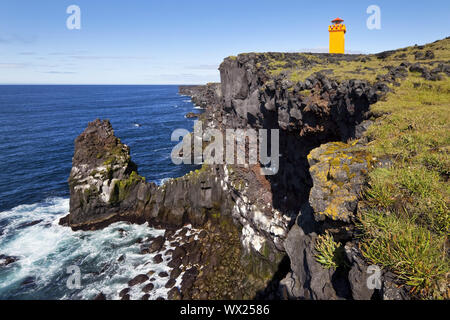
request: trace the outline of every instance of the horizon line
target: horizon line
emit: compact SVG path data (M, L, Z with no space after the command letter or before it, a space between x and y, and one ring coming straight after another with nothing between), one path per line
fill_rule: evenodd
M58 84L50 83L46 84L20 83L0 83L0 86L172 86L193 85L206 85L206 83L204 84L189 83L169 84Z

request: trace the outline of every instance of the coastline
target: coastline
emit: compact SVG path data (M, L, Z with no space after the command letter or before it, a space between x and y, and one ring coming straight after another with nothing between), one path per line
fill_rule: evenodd
M278 175L263 176L260 165L209 164L159 185L146 181L132 160L130 148L120 141L108 120L94 120L75 141L75 150L69 182L71 194L69 215L60 220L60 224L82 233L97 234L120 225L159 229L160 235L137 240L131 247L138 248L140 255L167 269L158 273L144 265L118 294L120 299L149 299L163 284L169 300L241 300L256 299L321 300L356 299L406 300L430 297L446 297L442 285L447 259L434 266L434 257L441 254L446 238L439 233L446 229L445 210L439 220L411 222L391 213L397 207L382 202L384 198L373 189L379 183L383 187L389 182L380 173L389 172L401 187L394 186L403 207L413 211L415 206L426 210L424 199L416 195L414 207L405 192L405 169L402 164L383 152L386 138L382 134L390 115L399 116L399 108L409 108L411 94L417 92L424 105L434 106L439 115L446 104L427 100L426 93L448 85L449 66L441 61L447 54L440 46L448 46L448 38L420 48L413 47L366 56L283 53L247 54L226 58L220 67L222 83L180 87L180 93L189 93L195 105L204 107L205 112L198 116L204 127L222 132L228 129L276 129L280 131L280 145L282 153ZM386 246L400 252L409 252L411 235L431 239L432 243L412 243L423 249L422 261L433 270L422 282L415 284L398 276L398 270L390 264L397 256L387 256L377 246ZM362 65L368 66L354 80L354 73L343 72L342 65ZM379 271L378 286L369 286L367 271L375 267ZM422 154L410 154L418 168L407 168L415 173L433 169L421 167ZM383 229L386 223L390 224L404 241L392 243L391 228ZM434 187L436 199L430 205L441 205L442 189ZM92 299L111 299L111 293L100 292ZM430 174L434 186L442 184L440 176ZM417 270L412 269L402 276L415 279ZM419 129L410 124L399 136ZM426 59L419 58L418 50L427 51ZM407 147L398 142L400 151L408 153ZM414 106L417 112L427 113L422 107ZM371 67L375 64L384 66L379 70ZM414 262L415 255L404 257Z
M28 200L29 204L11 205L2 210L0 216L0 256L0 274L4 280L0 288L0 296L5 299L18 298L30 299L35 295L45 299L94 299L100 292L95 288L109 282L101 278L111 278L111 288L102 289L110 299L120 299L118 294L123 288L113 282L119 280L124 287L128 281L139 274L132 262L140 259L146 262L153 262L153 257L137 254L128 261L123 261L122 265L114 267L115 262L107 267L108 257L102 257L101 251L109 251L109 248L100 247L90 252L80 253L79 260L84 256L97 255L100 262L104 264L99 266L99 270L91 273L92 265L81 269L83 276L83 289L72 291L66 288L66 267L65 263L71 260L72 254L78 250L69 251L74 246L69 243L79 243L81 237L94 238L86 241L86 246L91 241L91 245L95 247L95 241L103 242L92 236L90 232L73 232L57 225L58 221L69 212L69 193L60 197L49 197L45 200ZM132 235L146 230L150 233L158 232L151 228L143 229L139 226L129 226L119 222L119 228L108 229L113 234L117 233L113 230L131 228L130 234L116 239L118 244L117 255L112 261L119 259L126 251L133 256L132 251L140 251L140 243L130 245L130 241L139 241L138 237ZM55 266L43 272L37 272L45 257L26 250L40 243L40 238L47 239L61 244L45 251L50 256L62 254L61 261L53 262ZM155 285L157 293L150 293L153 300L159 297L167 298L168 289L163 288L169 279L160 278L156 275L157 280ZM129 118L130 123L124 123L120 131L130 132L134 135L148 131L148 126L141 128L137 128L132 124L137 120ZM180 99L176 99L170 104L183 106L176 109L181 119L186 111L194 110L193 105ZM146 293L139 294L138 285L131 295L132 299L139 299ZM134 86L114 87L125 91ZM44 86L37 86L32 88L42 92ZM147 88L151 90L155 86L140 86L140 90ZM101 87L107 89L111 86L99 86L90 90L97 90ZM178 90L178 86L171 86L170 91ZM47 248L47 244L43 243L38 246ZM165 179L177 178L176 174ZM101 234L107 239L107 231ZM58 204L62 202L67 203L63 206ZM156 86L164 89L168 86ZM87 91L91 86L84 86ZM72 149L71 141L67 144ZM30 88L26 86L18 86L22 88ZM159 153L164 152L160 147ZM71 158L73 152L69 150ZM72 89L80 86L71 86ZM49 258L48 263L54 260ZM120 269L113 271L115 267ZM149 123L141 120L144 124ZM101 269L102 273L97 274ZM189 125L190 121L185 123Z

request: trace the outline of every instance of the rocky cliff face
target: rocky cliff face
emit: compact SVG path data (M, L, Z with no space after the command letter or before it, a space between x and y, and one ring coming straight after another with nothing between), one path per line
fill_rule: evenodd
M221 95L221 89L220 84L216 83L210 83L203 86L179 86L179 93L187 96L191 97L193 103L197 106L201 108L206 108Z
M277 271L277 257L268 254L266 258L251 257L241 244L242 227L234 223L232 218L236 203L236 195L229 186L229 173L227 167L205 166L183 177L170 180L161 186L146 182L137 172L137 167L130 159L129 148L116 137L109 121L96 120L88 125L87 129L76 139L73 166L69 180L71 196L70 205L70 214L59 222L76 230L93 230L101 228L118 221L126 221L134 223L148 223L155 227L161 227L171 230L162 238L143 244L142 254L166 253L164 243L169 243L176 247L169 265L173 268L171 280L175 281L178 277L182 277L182 284L180 288L173 288L170 294L170 298L201 299L232 299L237 298L253 299L257 291L263 289L267 280ZM193 228L200 228L203 232L201 237L179 237L180 231L187 224ZM230 276L224 282L224 277L231 272Z
M136 193L143 179L137 173L137 166L131 161L129 148L116 137L109 121L97 120L89 124L87 128L75 141L75 150L69 182L71 196L70 201L70 214L65 222L69 224L73 229L84 229L97 228L122 219L128 219L127 215L134 215L134 208L136 204L137 198L128 197L128 193Z
M382 280L382 290L372 290L367 287L367 266L359 251L354 227L359 198L369 167L380 164L362 149L367 140L362 135L371 123L370 105L382 98L389 89L388 84L399 82L413 65L405 64L388 68L387 73L378 76L376 81L336 79L328 69L319 70L302 79L293 78L288 72L273 72L273 65L304 67L306 71L328 63L352 63L364 60L366 56L345 56L286 54L251 54L227 58L220 67L222 83L203 86L180 86L180 93L191 96L195 104L206 109L200 117L205 128L226 129L248 128L280 129L280 170L275 176L262 176L258 166L211 165L160 186L147 182L138 175L136 165L131 161L128 148L115 137L109 122L96 120L76 139L72 173L69 180L71 192L70 215L63 221L75 229L95 229L120 220L178 229L188 224L206 231L209 235L196 252L202 252L194 271L189 271L185 286L172 298L225 298L348 299L395 298L406 296L402 289L397 289L387 274ZM341 252L340 263L327 267L318 262L316 247L325 234L331 235ZM184 268L179 256L175 256L176 266ZM183 248L181 255L190 256L190 248ZM246 276L249 280L242 286L238 285ZM228 283L221 278L228 274ZM217 263L221 259L230 263Z
M70 215L62 221L75 229L97 229L116 221L127 221L141 223L148 221L155 225L162 226L181 227L185 224L190 223L194 226L202 226L207 220L206 212L213 209L220 210L222 203L226 208L227 199L221 188L215 181L216 177L211 168L205 168L178 179L173 179L162 186L158 186L153 183L147 183L143 177L139 176L136 165L131 161L129 148L116 137L109 121L97 120L89 124L87 128L75 141L75 151L69 183L71 195L70 208Z

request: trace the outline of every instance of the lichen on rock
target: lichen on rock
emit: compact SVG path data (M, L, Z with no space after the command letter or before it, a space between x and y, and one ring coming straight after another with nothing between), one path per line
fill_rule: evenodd
M310 166L310 170L314 185L311 191L309 201L311 206L314 210L314 214L317 221L322 221L328 218L337 221L350 222L355 212L358 202L358 198L366 179L365 177L371 164L371 156L357 146L357 140L349 144L338 142L326 144L314 150L308 155L308 159Z

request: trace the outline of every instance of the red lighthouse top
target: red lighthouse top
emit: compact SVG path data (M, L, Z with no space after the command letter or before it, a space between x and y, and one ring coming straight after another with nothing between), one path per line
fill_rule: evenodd
M337 24L339 24L345 21L339 18L335 18L337 19L332 20L332 23Z

